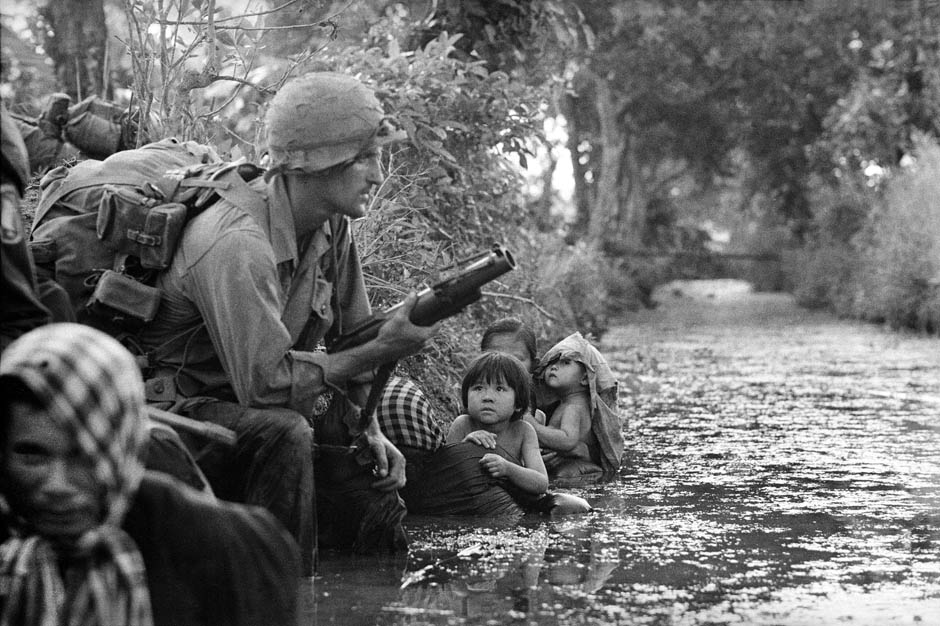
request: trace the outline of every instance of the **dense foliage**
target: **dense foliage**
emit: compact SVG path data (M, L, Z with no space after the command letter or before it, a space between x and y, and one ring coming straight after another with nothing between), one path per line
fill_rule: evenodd
M727 0L547 1L333 2L318 0L277 1L245 13L230 9L226 0L107 0L104 4L114 42L107 62L112 80L163 121L167 133L211 143L227 156L261 159L264 106L286 79L319 68L353 74L373 85L385 106L407 130L410 141L385 153L388 175L366 219L355 224L376 305L381 308L441 276L441 270L499 241L516 253L520 268L487 287L485 300L451 323L425 354L403 365L452 411L456 379L488 321L511 313L532 324L544 344L575 329L598 334L627 310L648 301L652 286L689 269L662 261L639 261L601 253L618 247L702 248L701 227L708 219L748 234L745 244L767 253L798 242L806 252L789 254L801 271L790 271L801 300L867 318L937 330L933 268L923 261L940 237L922 217L935 215L920 205L928 195L940 122L939 4L931 3L732 2ZM546 154L543 122L564 117L573 172L573 224L561 224L550 183L534 194L524 169ZM4 54L4 98L29 93L28 73ZM917 230L916 244L898 245L907 227ZM548 182L557 159L539 163ZM867 280L859 279L862 267L882 267ZM908 285L902 298L894 285Z

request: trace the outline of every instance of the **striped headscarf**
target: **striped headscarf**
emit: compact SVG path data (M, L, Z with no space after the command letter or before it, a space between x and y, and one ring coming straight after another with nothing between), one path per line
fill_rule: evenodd
M96 481L101 487L103 517L99 525L81 536L68 554L81 569L80 581L67 599L53 543L31 530L22 519L11 516L11 537L0 546L0 626L112 625L149 626L153 622L142 557L132 539L119 526L141 481L147 433L144 412L144 390L140 372L132 355L112 337L89 327L76 324L54 324L35 329L12 343L0 358L0 377L17 379L37 397L57 425L75 442L82 455L91 462Z

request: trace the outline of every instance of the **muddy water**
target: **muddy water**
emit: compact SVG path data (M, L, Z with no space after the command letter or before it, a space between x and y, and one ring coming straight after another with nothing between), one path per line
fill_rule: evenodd
M512 527L478 520L409 520L413 546L407 557L391 559L326 558L307 601L305 621L310 624L711 624L940 624L940 340L896 333L799 309L784 295L751 294L742 282L714 281L672 284L658 293L659 308L638 314L605 336L601 347L624 384L621 398L628 441L626 465L613 482L568 488L591 501L596 511L582 516L552 519L534 517Z

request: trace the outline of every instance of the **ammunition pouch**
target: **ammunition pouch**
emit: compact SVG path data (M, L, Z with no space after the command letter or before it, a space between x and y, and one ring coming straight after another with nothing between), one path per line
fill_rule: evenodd
M94 318L111 326L127 330L139 329L142 325L151 321L155 318L160 305L161 293L159 289L147 285L127 275L110 270L104 270L97 278L92 295L86 305L87 312Z
M97 235L105 247L115 252L137 257L142 268L160 270L168 268L187 220L187 206L174 202L164 204L157 200L144 196L130 188L106 185L99 206L96 225ZM140 207L150 207L142 211Z

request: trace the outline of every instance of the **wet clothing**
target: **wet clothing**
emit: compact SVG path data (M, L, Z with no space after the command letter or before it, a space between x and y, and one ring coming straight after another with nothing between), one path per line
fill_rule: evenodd
M353 513L365 513L387 505L386 515L369 518L394 520L405 513L397 497L371 489L348 493L335 480L350 481L350 470L334 474L325 470L314 473L310 441L348 447L357 433L359 412L344 395L349 390L333 382L325 354L317 349L372 315L360 263L347 218L338 215L298 243L282 177L274 177L269 186L260 178L249 184L257 201L240 207L222 199L187 224L170 268L161 274L157 285L164 293L158 317L139 335L161 374L171 374L182 399L175 409L235 429L240 439L235 449L226 451L217 446L198 461L219 496L268 507L300 543L305 573L312 574L317 538L311 477L315 476L318 496L355 497L364 501L353 507ZM343 528L368 532L369 522L355 516L338 520ZM362 481L374 482L370 466L355 464ZM397 538L384 549L400 549L400 527L388 531ZM358 549L369 542L358 539L339 547ZM348 536L331 532L321 524L319 531L325 537ZM338 423L328 437L326 415ZM331 462L322 457L317 465L321 469ZM206 396L224 401L205 404Z
M605 474L618 471L622 461L624 446L622 431L623 426L617 408L618 384L605 358L580 333L576 332L561 341L547 351L540 360L539 371L543 371L551 363L560 358L567 358L582 364L588 376L591 408L591 430L597 442L596 448L591 445L591 459ZM588 465L576 463L574 467L567 468L565 472L575 476L594 471ZM556 467L550 469L550 476L558 476L560 468Z
M233 430L239 435L234 448L217 443L206 444L196 456L200 467L208 480L216 496L224 500L244 502L263 507L272 513L294 537L303 551L305 572L312 573L316 541L316 521L314 507L314 477L311 456L313 433L306 421L299 413L286 409L257 409L229 402L219 401L198 405L189 412L189 417L212 422Z
M295 543L270 513L260 508L209 502L195 492L180 487L160 474L147 472L122 527L138 546L145 566L155 626L188 626L224 624L228 626L255 626L296 623L297 590L300 578L299 556Z
M421 477L417 484L409 483L403 491L409 511L416 514L433 515L504 517L508 518L521 517L524 513L523 507L515 500L506 482L492 477L479 465L482 456L492 451L470 441L443 445L437 452L427 458L421 468ZM496 452L518 465L518 460L501 448L497 448Z
M432 406L419 386L410 380L394 376L387 381L376 407L376 416L381 430L406 458L406 485L398 491L407 505L413 494L420 494L424 480L425 467L431 457L445 443L445 436L442 428L434 416Z

